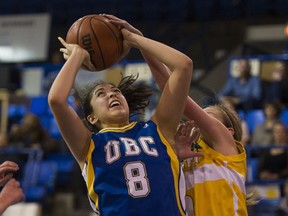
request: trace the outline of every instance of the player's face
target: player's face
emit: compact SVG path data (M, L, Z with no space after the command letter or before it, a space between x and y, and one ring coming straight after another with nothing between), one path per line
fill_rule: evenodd
M118 88L110 84L99 84L94 90L93 95L91 101L91 105L93 109L93 113L90 115L93 115L97 121L96 123L100 125L102 128L106 126L118 124L126 124L129 120L129 108L126 99Z

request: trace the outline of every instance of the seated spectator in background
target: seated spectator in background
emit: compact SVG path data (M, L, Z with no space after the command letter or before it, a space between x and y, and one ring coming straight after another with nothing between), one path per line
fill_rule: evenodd
M285 63L284 62L280 63L280 62L276 64L276 68L272 75L272 77L274 81L274 91L278 91L276 96L280 97L279 102L285 106L287 107L288 105L288 93L287 95L288 89L288 76L287 67Z
M19 182L14 179L13 176L13 172L15 172L19 170L19 168L17 164L13 162L9 161L5 161L4 163L0 164L0 186L4 186L3 187L0 194L0 214L1 216L4 212L9 206L19 202L23 200L24 198L24 194L20 186Z
M229 78L226 83L222 90L218 93L218 97L220 101L226 100L230 101L234 105L236 109L240 109L247 110L257 108L259 107L261 98L261 86L259 77L252 76L251 72L251 68L250 64L248 60L243 59L239 61L239 76Z
M279 122L280 115L281 113L281 109L278 103L274 102L269 102L264 105L262 109L265 117L265 121L263 123L256 125L252 135L251 144L251 145L256 146L267 146L273 144L273 128L275 124L275 123Z
M260 157L259 166L259 178L262 180L274 180L283 179L288 177L288 148L287 150L288 144L288 134L286 126L283 123L279 122L274 124L273 131L273 146L265 151Z
M9 136L10 137L9 142L15 144L16 144L21 147L41 148L44 152L44 153L57 152L58 148L57 144L50 136L41 124L40 120L36 115L32 114L26 114L23 119L21 124L17 125L12 125Z
M275 65L271 75L271 81L269 81L263 82L263 97L264 102L272 102L274 101L286 106L288 105L288 93L287 95L288 87L288 81L287 68L284 62L277 62Z
M0 149L5 148L7 147L8 143L8 137L7 133L0 133Z

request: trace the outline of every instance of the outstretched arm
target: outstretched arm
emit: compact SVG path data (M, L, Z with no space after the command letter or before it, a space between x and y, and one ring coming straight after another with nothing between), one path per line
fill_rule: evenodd
M75 44L67 44L62 38L58 38L64 47L59 50L63 52L64 58L67 60L54 81L49 93L48 97L48 101L53 114L61 133L61 134L81 168L84 164L85 158L88 150L91 137L90 131L86 128L77 114L74 110L68 103L68 98L71 90L74 84L75 78L83 63L89 68L90 67L93 71L93 67L89 59L89 55L87 51L83 49L79 46Z

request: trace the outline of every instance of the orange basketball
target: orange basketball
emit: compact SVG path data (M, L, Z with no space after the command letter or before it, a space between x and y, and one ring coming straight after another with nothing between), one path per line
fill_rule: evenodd
M115 25L109 22L107 18L100 16L96 14L92 14L83 17L74 22L70 28L66 36L66 42L68 43L77 44L88 51L90 55L90 59L92 63L95 67L97 72L106 69L119 61L122 54L123 47L122 44L123 40L121 32L119 28Z

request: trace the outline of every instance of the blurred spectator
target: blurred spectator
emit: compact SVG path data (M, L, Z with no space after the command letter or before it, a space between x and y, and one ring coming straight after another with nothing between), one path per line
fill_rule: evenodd
M273 146L265 151L265 153L260 156L259 167L259 178L262 180L274 180L283 179L288 177L288 148L287 150L288 144L288 135L286 126L283 123L279 122L274 124L273 131Z
M40 120L36 115L32 114L26 114L22 120L21 124L16 124L12 125L9 136L10 137L9 142L9 143L13 143L21 147L41 148L43 150L44 154L47 153L56 152L58 151L58 147L56 142L50 136L46 131L41 124Z
M288 98L287 94L288 88L288 81L287 68L284 62L277 62L275 65L273 70L271 76L272 81L266 82L263 83L263 92L264 102L271 102L275 101L280 103L286 106L288 105Z
M247 122L246 122L245 118L238 113L237 113L240 119L241 123L242 132L242 136L241 143L244 145L248 144L250 140L250 135ZM230 109L235 111L236 113L237 111L231 102L227 100L224 100L223 102L222 100L222 104Z
M281 113L281 109L278 103L274 102L275 103L269 102L271 103L266 103L263 107L263 112L265 117L265 121L263 123L256 125L252 135L251 144L251 145L258 146L267 146L272 144L273 142L273 128L276 123L279 122L280 115Z
M281 70L279 71L278 80L276 80L277 76L277 74L273 75L275 76L275 81L279 82L280 88L281 89L280 92L281 97L280 100L282 104L286 107L288 107L288 93L287 95L288 89L288 76L287 65L284 63L282 63L280 64Z
M8 137L7 133L0 133L0 149L5 148L8 146Z
M239 76L229 78L224 86L217 96L221 101L226 100L230 101L234 105L236 109L240 109L247 110L251 109L258 108L260 104L261 94L261 88L260 81L259 77L252 76L251 72L251 68L250 64L248 60L243 59L239 61Z

